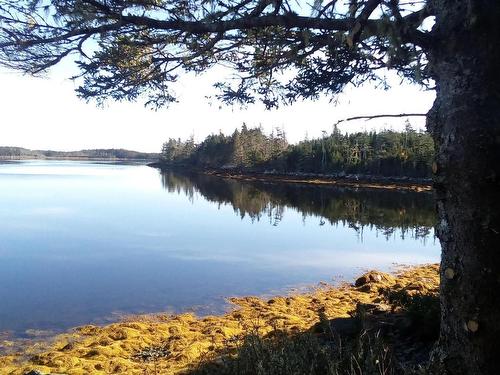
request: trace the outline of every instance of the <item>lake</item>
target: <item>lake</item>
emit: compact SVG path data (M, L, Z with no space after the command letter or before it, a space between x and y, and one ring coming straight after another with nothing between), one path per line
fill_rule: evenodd
M382 190L361 190L305 185L239 182L200 174L164 172L142 165L71 161L22 161L0 163L0 331L16 337L29 337L39 331L59 332L78 325L108 323L126 314L193 311L200 314L219 313L226 309L225 297L243 295L270 295L284 293L324 281L351 280L367 268L391 270L395 264L414 264L440 261L440 245L434 234L434 204L431 194Z

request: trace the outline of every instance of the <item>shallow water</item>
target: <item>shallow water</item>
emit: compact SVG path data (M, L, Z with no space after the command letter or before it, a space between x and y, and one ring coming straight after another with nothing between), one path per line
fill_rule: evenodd
M435 219L431 194L376 190L369 191L310 186L258 183L244 183L207 176L160 172L143 165L136 165L67 161L23 161L0 164L0 333L6 331L17 337L29 336L40 330L60 331L77 325L114 321L122 314L193 310L201 314L221 311L225 308L224 297L251 294L276 294L305 285L342 278L349 280L366 268L390 269L396 263L414 264L439 261L440 247L432 229Z

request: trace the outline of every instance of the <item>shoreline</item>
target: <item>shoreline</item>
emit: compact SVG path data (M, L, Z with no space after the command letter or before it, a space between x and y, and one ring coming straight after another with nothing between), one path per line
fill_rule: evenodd
M186 166L167 166L159 162L149 163L148 166L164 171L173 170L171 171L181 170L185 172L198 173L223 178L249 182L289 183L293 184L316 185L346 187L352 188L377 189L423 192L432 192L432 182L428 179L422 179L406 177L389 177L369 175L348 175L342 174L330 175L310 173L281 173L269 172L214 169L199 169Z
M340 179L316 177L297 177L285 175L259 174L237 174L206 171L205 174L219 177L251 182L251 181L300 184L333 186L368 189L380 189L405 191L426 192L432 191L432 185L414 183L394 182L384 182L344 179Z
M143 159L137 158L139 159L129 158L114 158L92 157L77 156L71 157L59 157L56 156L52 157L23 157L15 158L11 157L7 158L0 157L0 162L6 162L31 161L57 160L62 161L107 161L112 162L110 161L131 162L139 162L147 164L151 164L151 159Z
M35 370L43 374L57 373L78 374L99 374L122 373L132 374L157 373L174 374L192 370L208 358L216 361L222 351L236 350L246 336L257 334L263 337L279 330L293 335L314 330L323 316L332 319L349 317L359 304L370 306L386 311L391 308L380 298L380 291L385 288L392 290L408 290L424 294L437 294L439 281L438 264L430 264L401 268L392 274L370 271L361 276L352 284L345 283L337 286L322 283L314 290L304 293L295 293L267 299L251 296L228 299L234 307L223 315L200 317L188 313L173 315L165 314L134 316L119 322L103 326L88 325L76 328L70 332L56 336L50 342L34 344L21 352L0 356L0 366L6 374L23 375Z

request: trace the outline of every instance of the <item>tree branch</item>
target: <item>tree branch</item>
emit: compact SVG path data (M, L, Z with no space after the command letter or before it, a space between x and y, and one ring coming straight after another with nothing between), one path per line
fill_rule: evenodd
M358 43L359 39L364 28L370 16L376 8L381 2L381 0L368 0L363 9L357 18L355 23L349 34L347 41L351 48Z
M388 118L409 117L423 117L427 116L427 113L403 113L399 114L384 114L374 115L356 116L347 118L337 121L334 125L334 126L339 124L343 122L346 122L355 120L364 119L367 121L378 118Z

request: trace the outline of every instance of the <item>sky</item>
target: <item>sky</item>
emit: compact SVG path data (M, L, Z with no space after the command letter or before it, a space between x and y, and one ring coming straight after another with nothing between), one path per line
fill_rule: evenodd
M215 93L212 84L220 78L221 71L213 71L200 76L185 75L175 87L179 102L157 111L145 108L142 103L110 102L101 108L92 102L88 103L77 98L75 92L75 83L68 79L71 68L65 67L55 69L42 79L23 75L0 68L0 146L17 146L32 149L73 150L96 148L121 148L149 152L159 152L163 143L170 138L188 138L192 133L198 143L211 133L231 133L244 122L250 127L261 126L268 132L277 127L284 127L289 142L296 143L307 136L311 138L321 136L322 131L331 132L333 124L339 120L352 116L400 113L426 113L430 108L435 96L432 91L425 91L415 85L401 84L399 77L388 75L392 88L386 91L367 85L357 88L349 87L337 98L339 103L333 104L328 97L315 101L303 101L268 112L260 103L245 108L222 106L217 102L210 103L205 97ZM343 123L338 126L342 132L390 128L397 130L404 127L405 118L389 119L385 118L369 121L361 120ZM409 122L417 129L424 129L424 117L412 117Z

